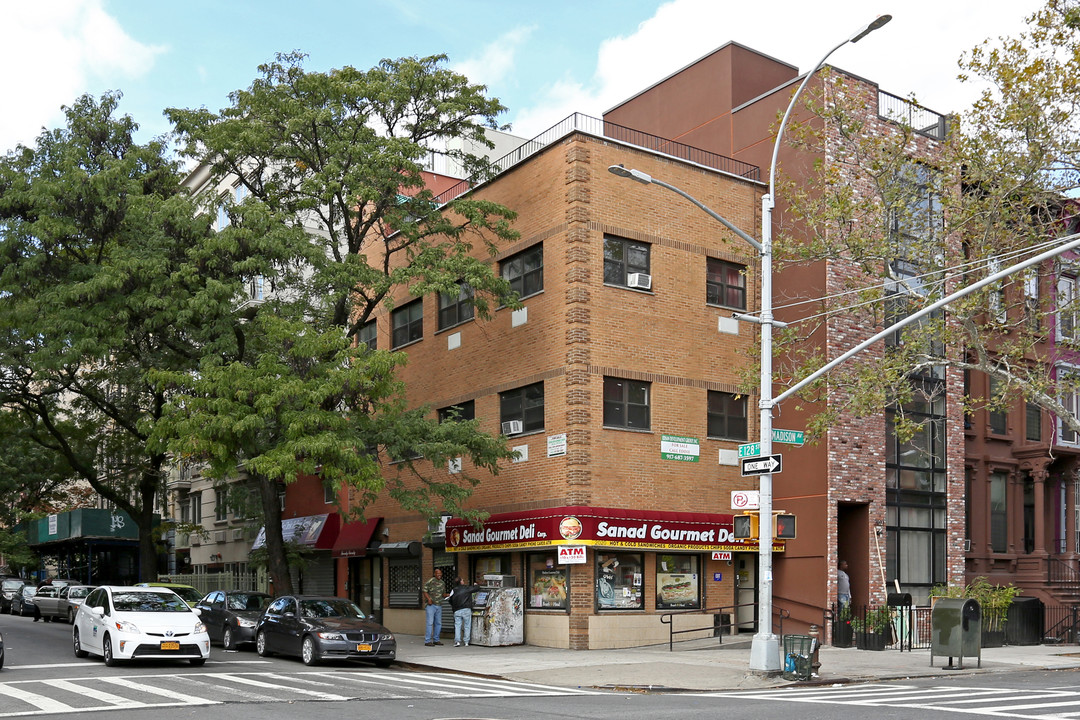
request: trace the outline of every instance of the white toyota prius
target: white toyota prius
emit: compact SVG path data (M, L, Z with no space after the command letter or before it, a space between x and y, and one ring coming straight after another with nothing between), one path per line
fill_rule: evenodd
M192 609L176 593L166 588L152 587L100 586L92 591L79 608L73 627L73 646L76 657L83 658L92 653L103 657L107 666L115 666L119 661L141 659L186 659L196 666L204 664L210 653L210 639L197 611Z

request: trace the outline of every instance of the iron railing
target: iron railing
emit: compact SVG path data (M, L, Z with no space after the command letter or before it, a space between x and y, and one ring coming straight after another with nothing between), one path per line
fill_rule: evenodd
M946 116L923 107L911 101L881 90L878 90L878 116L905 125L917 133L939 141L945 141L948 131L948 120Z
M1075 566L1060 559L1053 557L1049 557L1047 566L1048 574L1048 582L1060 588L1076 591L1080 591L1080 573Z
M760 170L757 166L681 143L579 113L574 113L494 162L492 178L515 166L543 149L574 132L583 132L607 138L753 180L760 180ZM435 199L438 204L444 204L458 197L487 178L473 178L464 180L441 193Z
M675 635L709 632L722 644L725 632L730 635L739 630L754 631L756 624L756 611L755 619L741 622L734 620L740 608L756 608L758 603L744 603L740 604L713 608L674 611L660 615L661 623L669 626L669 651L673 650ZM696 615L712 617L711 624L687 628L675 629L674 622L675 616L682 616ZM774 606L773 630L782 638L784 618L790 617L789 611Z

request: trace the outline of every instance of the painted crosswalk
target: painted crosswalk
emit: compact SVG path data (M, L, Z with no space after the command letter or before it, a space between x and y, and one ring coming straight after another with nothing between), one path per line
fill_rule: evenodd
M359 699L386 699L524 697L603 694L595 690L567 688L442 673L353 670L288 672L218 672L114 676L106 675L91 678L0 681L0 718L155 708L216 705L224 703L251 702L343 701Z
M746 701L758 700L763 701L903 709L915 712L939 711L943 713L976 715L985 717L1016 718L1036 720L1080 720L1080 691L1073 686L1050 688L1018 688L951 686L942 685L926 687L894 684L866 684L820 687L787 688L698 694L714 697L735 698Z

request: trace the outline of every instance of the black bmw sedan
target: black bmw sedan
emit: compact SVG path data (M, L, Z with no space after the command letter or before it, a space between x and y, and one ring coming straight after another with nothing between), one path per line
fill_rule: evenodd
M200 617L206 626L212 641L220 641L226 650L235 650L240 644L255 643L255 627L260 616L273 599L270 595L260 592L216 590L209 593L194 606L200 610Z
M309 666L331 659L357 659L374 661L380 667L388 666L396 657L396 640L390 631L365 615L356 604L346 598L290 595L277 598L266 608L255 629L256 648L260 657L275 654L298 656Z

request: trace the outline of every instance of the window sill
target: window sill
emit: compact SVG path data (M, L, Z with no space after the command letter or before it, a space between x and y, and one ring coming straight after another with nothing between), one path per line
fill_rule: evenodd
M475 317L460 321L458 323L436 330L434 334L437 335L448 332L467 324L475 322Z
M705 439L710 440L743 444L751 442L757 442L756 440L752 441L748 438L737 438L726 436L717 436L707 435Z
M636 288L632 288L627 286L608 283L604 283L604 286L633 292L641 294L656 296L655 291Z
M539 429L531 430L512 435L508 435L507 438L511 440L524 437L538 435L545 433L547 431L543 428Z
M747 313L747 308L743 307L729 306L720 304L712 303L706 301L706 307L714 308L720 310L729 310L741 313Z
M390 351L398 351L417 343L422 342L423 338L419 338L400 345L391 347Z
M618 426L614 426L602 425L602 429L647 434L653 434L652 429L645 429L633 428Z
M523 303L525 300L533 298L544 294L544 289L541 289L529 295L519 297L518 301ZM495 309L499 310L508 309L509 306L505 304L501 304Z

